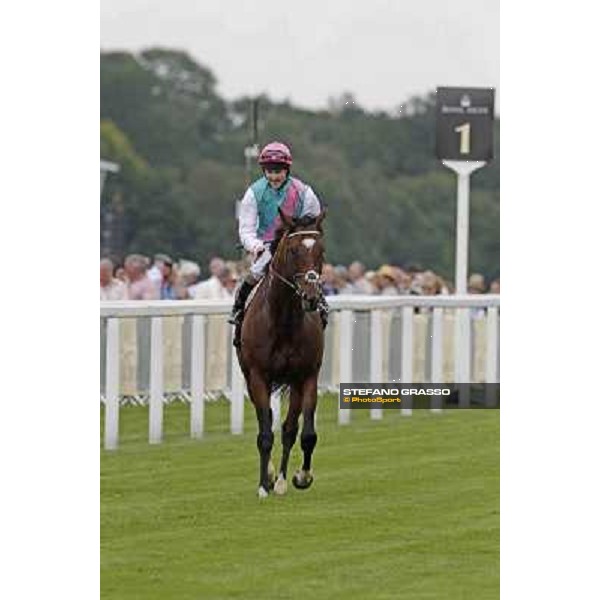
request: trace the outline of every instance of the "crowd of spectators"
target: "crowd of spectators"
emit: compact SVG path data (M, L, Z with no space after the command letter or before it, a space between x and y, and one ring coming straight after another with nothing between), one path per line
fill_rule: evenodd
M115 265L111 259L103 258L100 262L100 300L160 300L183 299L220 299L232 297L239 278L240 265L232 261L226 261L219 257L212 258L209 265L210 277L201 281L201 269L197 263L187 260L174 261L171 257L165 254L156 254L153 260L139 254L131 254L126 257L122 265Z
M211 259L209 265L210 276L202 279L200 266L193 261L185 260L174 261L167 254L156 254L152 260L143 255L131 254L126 257L122 264L115 265L108 257L100 260L100 300L212 299L231 299L239 280L246 275L249 265L247 261L227 261L217 256ZM386 264L375 270L367 270L361 262L356 261L348 266L325 264L322 270L322 282L324 295L353 294L386 295L427 295L450 294L454 292L452 284L431 270L424 269L415 264L403 267ZM474 294L487 293L500 294L500 278L487 282L482 274L472 273L468 281L468 293Z
M404 295L425 295L450 294L454 293L453 285L432 270L424 269L417 265L411 265L404 267L386 264L382 265L376 270L367 270L361 262L356 261L347 267L342 265L324 265L322 274L325 295L338 294ZM484 276L478 273L473 273L468 279L468 294L489 293L500 294L500 279L496 278L486 284Z

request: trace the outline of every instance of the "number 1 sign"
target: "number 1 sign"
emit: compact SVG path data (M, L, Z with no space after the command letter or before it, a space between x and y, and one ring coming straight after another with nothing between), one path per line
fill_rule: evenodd
M436 115L436 157L443 160L480 161L490 161L493 155L494 90L490 88L471 88L441 87L437 90Z

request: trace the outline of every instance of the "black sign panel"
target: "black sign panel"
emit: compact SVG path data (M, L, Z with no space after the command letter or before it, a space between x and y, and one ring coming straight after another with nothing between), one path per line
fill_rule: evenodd
M494 88L474 88L440 87L437 91L436 114L436 158L448 160L488 161L493 158Z

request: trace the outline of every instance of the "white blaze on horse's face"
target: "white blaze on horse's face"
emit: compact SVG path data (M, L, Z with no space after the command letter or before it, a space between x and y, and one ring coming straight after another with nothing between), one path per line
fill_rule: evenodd
M311 250L316 242L317 241L313 238L307 238L302 241L302 244L309 250Z

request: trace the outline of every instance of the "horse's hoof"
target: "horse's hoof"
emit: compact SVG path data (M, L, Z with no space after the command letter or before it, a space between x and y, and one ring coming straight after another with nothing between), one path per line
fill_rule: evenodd
M268 476L269 488L271 491L274 487L277 477L275 468L272 461L269 461L268 470Z
M312 485L314 478L310 471L305 471L300 469L293 475L292 482L295 488L300 489L308 489Z
M274 485L274 486L273 490L275 494L281 496L286 494L287 492L287 481L282 477L284 476L280 475Z
M257 494L259 499L263 499L268 497L269 493L263 486L261 486L258 488L258 492Z

